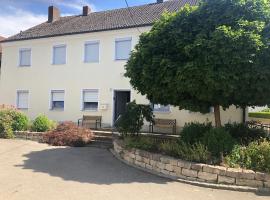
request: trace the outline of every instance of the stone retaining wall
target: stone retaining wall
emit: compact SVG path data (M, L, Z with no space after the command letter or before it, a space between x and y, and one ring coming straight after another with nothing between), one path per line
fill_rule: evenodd
M14 134L15 138L22 139L30 140L34 141L43 142L43 137L41 136L45 133L43 132L38 132L22 131L15 131Z
M247 186L257 188L270 188L270 174L257 172L250 170L231 168L210 165L190 162L159 154L151 153L146 151L135 149L125 149L123 144L121 140L114 140L113 144L115 153L116 153L123 159L131 164L166 175L172 176L178 178L194 181L222 184L242 186Z

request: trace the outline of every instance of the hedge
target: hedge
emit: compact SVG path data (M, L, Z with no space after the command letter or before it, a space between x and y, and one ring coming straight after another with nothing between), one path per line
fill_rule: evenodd
M251 117L256 118L261 118L270 119L270 112L252 112L248 114L250 118Z

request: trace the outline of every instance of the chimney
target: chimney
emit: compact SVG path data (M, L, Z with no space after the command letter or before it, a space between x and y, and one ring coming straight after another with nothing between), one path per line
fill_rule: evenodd
M163 0L157 0L157 3L163 3Z
M91 8L88 7L90 6L83 6L83 11L82 15L85 16L89 15L90 11L91 13Z
M60 13L59 9L53 6L49 6L48 9L48 22L51 23L60 19Z

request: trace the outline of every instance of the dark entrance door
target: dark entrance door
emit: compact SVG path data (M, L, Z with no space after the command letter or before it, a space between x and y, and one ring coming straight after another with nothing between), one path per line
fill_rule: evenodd
M119 115L123 114L126 110L126 104L130 102L130 91L115 91L114 94L114 122L116 121L119 116Z

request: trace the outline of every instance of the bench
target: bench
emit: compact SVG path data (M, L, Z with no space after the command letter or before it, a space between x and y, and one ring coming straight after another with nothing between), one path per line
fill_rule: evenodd
M96 124L95 125L96 130L98 127L101 128L101 124L102 116L95 116L83 115L83 118L79 119L78 120L78 126L80 126L81 124L81 126L86 128L90 128L91 123L92 124Z
M149 132L153 133L154 131L154 126L164 128L170 128L172 129L172 133L175 134L176 134L176 119L164 119L154 118L154 122L153 123L151 122L149 126Z

